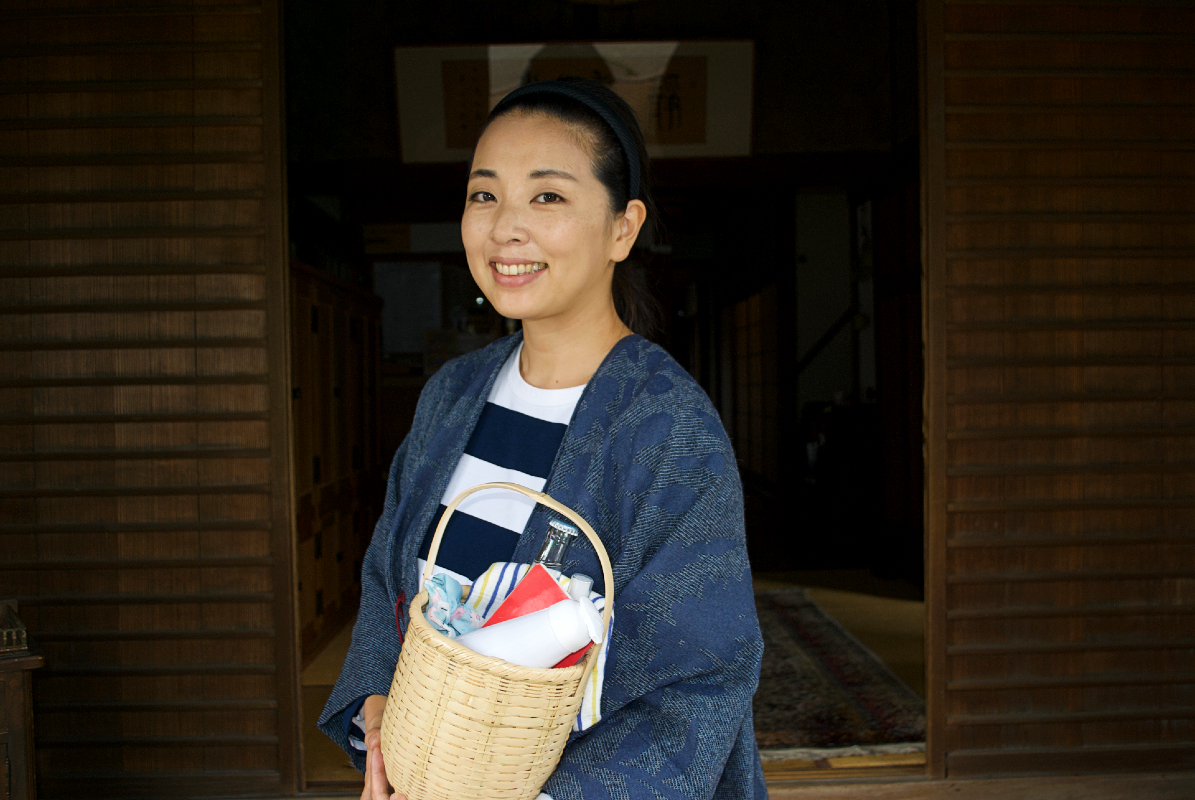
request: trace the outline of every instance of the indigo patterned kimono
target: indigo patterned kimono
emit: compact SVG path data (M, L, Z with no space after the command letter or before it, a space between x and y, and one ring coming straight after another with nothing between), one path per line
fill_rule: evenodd
M766 798L767 794L753 731L751 701L758 681L763 645L755 610L745 542L741 486L732 449L717 414L701 388L665 351L639 336L627 336L614 347L585 388L555 459L545 492L580 513L601 536L613 566L615 613L598 724L571 735L559 766L542 790L556 800L615 798ZM363 755L348 746L341 712L364 694L388 695L407 620L407 601L418 592L417 553L449 480L484 407L497 374L520 340L518 333L449 362L430 379L421 396L411 431L392 461L384 509L363 563L361 608L346 661L318 725L349 753L363 771ZM599 563L588 541L575 542L562 572L595 575L595 591L606 594ZM537 505L511 561L533 561L551 512Z

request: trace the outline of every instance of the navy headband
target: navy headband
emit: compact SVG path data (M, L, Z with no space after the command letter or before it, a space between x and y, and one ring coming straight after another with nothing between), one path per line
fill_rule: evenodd
M539 81L519 87L500 100L491 113L491 119L517 99L531 95L544 94L555 94L565 96L582 104L598 115L614 133L624 153L628 171L629 199L638 199L640 184L641 165L635 140L628 126L618 114L602 99L581 87L565 81Z

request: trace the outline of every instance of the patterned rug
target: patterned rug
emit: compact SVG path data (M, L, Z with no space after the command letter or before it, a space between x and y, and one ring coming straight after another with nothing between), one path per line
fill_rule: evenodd
M925 741L925 702L854 637L808 598L802 588L757 593L756 603L765 644L760 683L754 701L754 721L759 748L836 748L857 745L887 745Z

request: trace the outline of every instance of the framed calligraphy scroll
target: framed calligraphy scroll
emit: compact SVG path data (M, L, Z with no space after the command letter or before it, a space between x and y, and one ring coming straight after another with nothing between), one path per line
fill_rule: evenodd
M616 42L396 48L395 57L401 146L404 162L448 162L468 159L484 120L493 106L506 94L524 83L570 76L593 78L604 82L628 101L639 118L652 158L714 157L751 155L753 79L753 43L749 41L673 42Z

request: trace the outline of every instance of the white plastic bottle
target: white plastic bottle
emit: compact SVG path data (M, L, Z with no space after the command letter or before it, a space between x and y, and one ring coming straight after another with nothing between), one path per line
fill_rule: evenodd
M601 618L591 602L580 602L574 599L565 599L545 609L499 623L481 628L459 637L455 641L485 655L500 658L514 664L536 668L549 668L590 642L602 643L604 635Z

